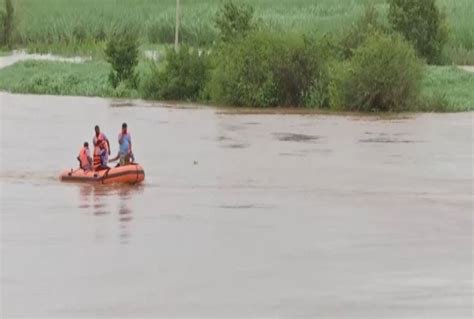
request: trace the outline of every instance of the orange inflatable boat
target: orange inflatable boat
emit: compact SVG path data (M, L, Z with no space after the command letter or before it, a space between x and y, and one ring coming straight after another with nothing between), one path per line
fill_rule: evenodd
M81 168L64 171L60 174L60 180L66 182L74 182L95 183L102 184L125 183L138 183L144 180L145 175L144 172L143 167L136 163L97 171L88 171L86 172Z

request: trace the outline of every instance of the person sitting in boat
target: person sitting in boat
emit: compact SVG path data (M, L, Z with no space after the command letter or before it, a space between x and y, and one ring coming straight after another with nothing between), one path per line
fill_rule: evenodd
M94 157L93 166L95 172L102 169L107 169L108 155L110 155L110 146L109 141L104 134L100 132L100 128L97 124L95 127L95 136L93 137L94 153Z
M80 151L78 156L77 159L79 162L80 168L84 170L86 172L91 170L92 168L92 159L90 156L89 147L88 142L84 142L83 146Z
M134 162L134 158L132 150L131 136L129 132L127 130L127 123L123 123L122 126L122 130L119 134L118 138L119 146L119 150L118 155L114 158L109 161L111 162L115 161L119 158L119 164L120 166L127 165Z

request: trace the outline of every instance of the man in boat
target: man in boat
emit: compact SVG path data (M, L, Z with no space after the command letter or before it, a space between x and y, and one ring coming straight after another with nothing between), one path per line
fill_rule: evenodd
M81 170L82 169L86 172L91 170L92 168L92 159L90 156L89 147L88 142L84 142L83 146L80 151L78 156L77 159L79 162Z
M94 160L93 165L94 171L98 171L98 170L107 168L108 155L110 155L110 146L109 141L106 137L100 130L99 126L97 124L95 127L95 136L93 137L94 153Z
M110 162L117 161L115 160L119 159L119 164L120 166L127 165L133 162L134 161L134 157L132 151L131 135L130 134L127 130L127 123L123 123L121 132L119 134L118 138L119 146L119 150L118 155L114 158L110 160Z

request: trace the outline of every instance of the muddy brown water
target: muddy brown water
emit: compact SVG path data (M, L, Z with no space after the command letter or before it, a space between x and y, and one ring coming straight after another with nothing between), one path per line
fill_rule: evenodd
M212 108L170 107L139 101L116 101L105 99L1 94L1 313L3 317L22 315L33 317L180 316L225 317L299 316L334 318L470 318L472 314L473 113L445 114L422 114L386 119L353 116L262 114L229 114ZM57 178L59 171L76 165L75 158L83 141L92 139L94 124L99 124L111 141L113 153L117 151L116 137L122 121L127 121L132 135L134 152L147 174L142 186L99 187L60 183Z

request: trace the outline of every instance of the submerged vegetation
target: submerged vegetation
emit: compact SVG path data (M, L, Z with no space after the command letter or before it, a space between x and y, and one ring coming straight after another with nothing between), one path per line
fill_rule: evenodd
M263 0L249 1L227 1L218 7L220 1L214 0L187 3L183 6L182 45L178 51L169 49L155 61L143 59L139 48L153 43L172 42L174 29L172 17L157 20L147 11L140 10L158 7L164 10L156 14L167 16L173 8L174 0L149 3L137 0L129 15L118 21L126 1L120 2L112 9L108 0L93 3L89 0L71 0L71 7L87 4L95 8L95 13L76 21L73 28L69 30L69 21L58 20L64 22L61 29L54 27L58 22L48 20L35 31L17 21L12 42L33 48L41 46L51 49L62 45L66 48L91 48L95 61L70 66L64 63L24 62L0 71L0 88L16 92L30 93L141 97L151 99L202 101L222 105L262 107L289 106L354 111L455 111L474 109L474 99L466 83L472 83L472 75L453 68L443 68L444 72L437 72L437 66L425 67L424 64L452 62L458 59L469 62L474 48L474 35L460 25L462 19L454 21L449 19L453 11L463 17L458 7L441 0L404 1L396 0L373 0L369 6L356 5L353 1L348 2L356 14L346 14L349 10L338 2L299 0L300 6L291 6L287 0L274 1L271 5ZM36 6L28 0L12 2L18 6L17 15L28 15L27 10ZM189 8L194 8L210 19L205 21L195 15ZM63 1L55 1L54 5L64 13L70 10L59 6ZM457 99L448 89L459 87ZM468 8L470 4L461 0L457 4ZM94 17L98 11L102 16L101 23ZM107 8L118 15L111 18ZM463 83L451 82L463 79Z

